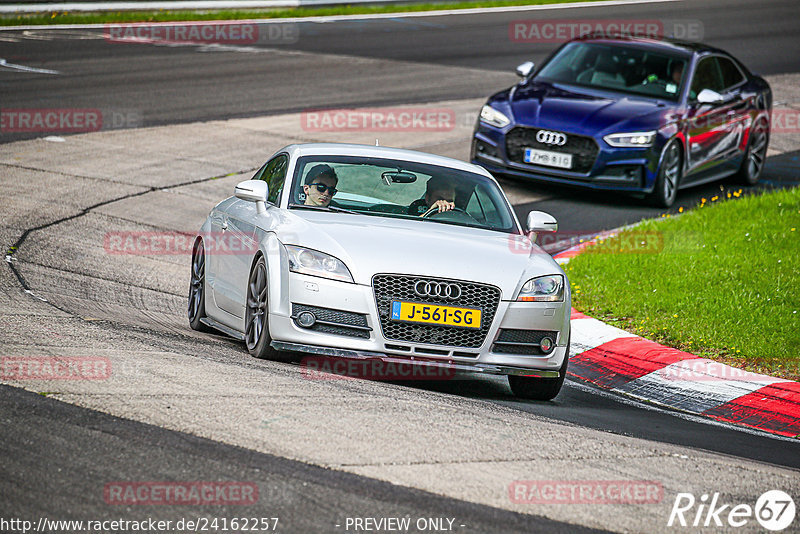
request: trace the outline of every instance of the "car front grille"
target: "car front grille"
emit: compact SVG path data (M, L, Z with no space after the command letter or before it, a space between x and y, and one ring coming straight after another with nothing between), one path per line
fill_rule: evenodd
M597 157L599 149L595 140L591 137L565 133L567 140L565 144L561 146L545 144L536 140L536 135L539 129L522 127L515 127L506 134L506 149L509 160L517 163L528 164L524 160L525 147L573 155L571 172L586 174L591 170Z
M373 276L373 287L382 330L386 339L417 343L476 348L482 345L490 328L498 307L501 293L499 288L489 285L445 279L405 275L380 274ZM482 323L480 329L470 329L428 324L417 324L391 321L391 301L410 301L444 305L480 308L482 312ZM415 293L414 284L420 280L458 284L461 288L461 297L455 300L446 300L441 298L421 297Z
M293 303L292 306L292 317L297 325L302 327L297 321L297 316L301 313L305 311L313 313L317 321L308 329L317 332L369 339L371 330L368 326L366 315L345 311L306 305Z
M511 329L500 329L498 336L493 345L491 351L495 353L529 355L543 355L545 354L540 347L541 340L546 336L550 337L554 342L557 340L558 332L550 331L533 330Z

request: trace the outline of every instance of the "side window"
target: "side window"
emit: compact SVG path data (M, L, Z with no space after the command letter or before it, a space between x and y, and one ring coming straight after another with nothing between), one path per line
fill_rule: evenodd
M465 211L468 214L478 221L492 227L499 228L506 226L495 205L492 199L480 185L475 190L469 201Z
M718 58L719 64L722 74L723 84L726 89L729 89L739 84L744 81L744 77L742 73L735 63L731 59L723 57Z
M714 57L702 59L695 71L693 80L691 86L691 91L690 96L694 99L704 89L710 89L720 93L724 92L725 86L723 83L717 60L718 59Z
M285 154L281 154L268 162L253 176L252 180L262 180L267 182L269 191L267 201L276 205L284 185L288 163L288 158Z

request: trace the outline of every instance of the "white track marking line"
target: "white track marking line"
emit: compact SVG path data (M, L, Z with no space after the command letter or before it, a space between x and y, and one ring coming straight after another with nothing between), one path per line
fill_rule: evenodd
M14 70L37 73L58 75L60 72L55 70L43 69L31 67L28 67L21 65L9 63L4 59L0 58L0 67L8 68Z

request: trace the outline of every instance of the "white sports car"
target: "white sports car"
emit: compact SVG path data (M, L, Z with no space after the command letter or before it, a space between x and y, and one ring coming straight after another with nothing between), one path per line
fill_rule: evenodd
M243 340L254 357L284 360L293 354L305 353L328 358L367 359L398 364L450 369L457 373L507 374L512 392L519 397L544 400L555 398L562 386L568 363L571 299L568 281L562 269L525 234L499 185L487 171L469 163L407 150L346 144L305 144L285 147L268 160L252 179L237 184L234 195L213 207L194 244L189 295L190 326L198 331L210 327ZM556 231L558 223L547 213L531 212L526 223L530 232Z

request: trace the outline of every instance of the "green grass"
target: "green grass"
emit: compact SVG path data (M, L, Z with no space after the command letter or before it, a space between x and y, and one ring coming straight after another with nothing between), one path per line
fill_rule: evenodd
M586 0L515 0L497 1L470 1L447 3L419 3L383 5L348 5L314 8L295 8L260 10L172 11L132 11L83 13L57 12L0 16L0 26L28 25L87 24L130 22L155 22L221 20L264 19L341 15L411 12L528 5L540 5L577 2Z
M794 379L800 378L800 187L757 195L739 196L740 190L724 192L680 216L646 221L612 239L592 247L565 266L573 291L573 304L578 310L660 343L756 372ZM642 252L631 252L631 243L636 243Z

